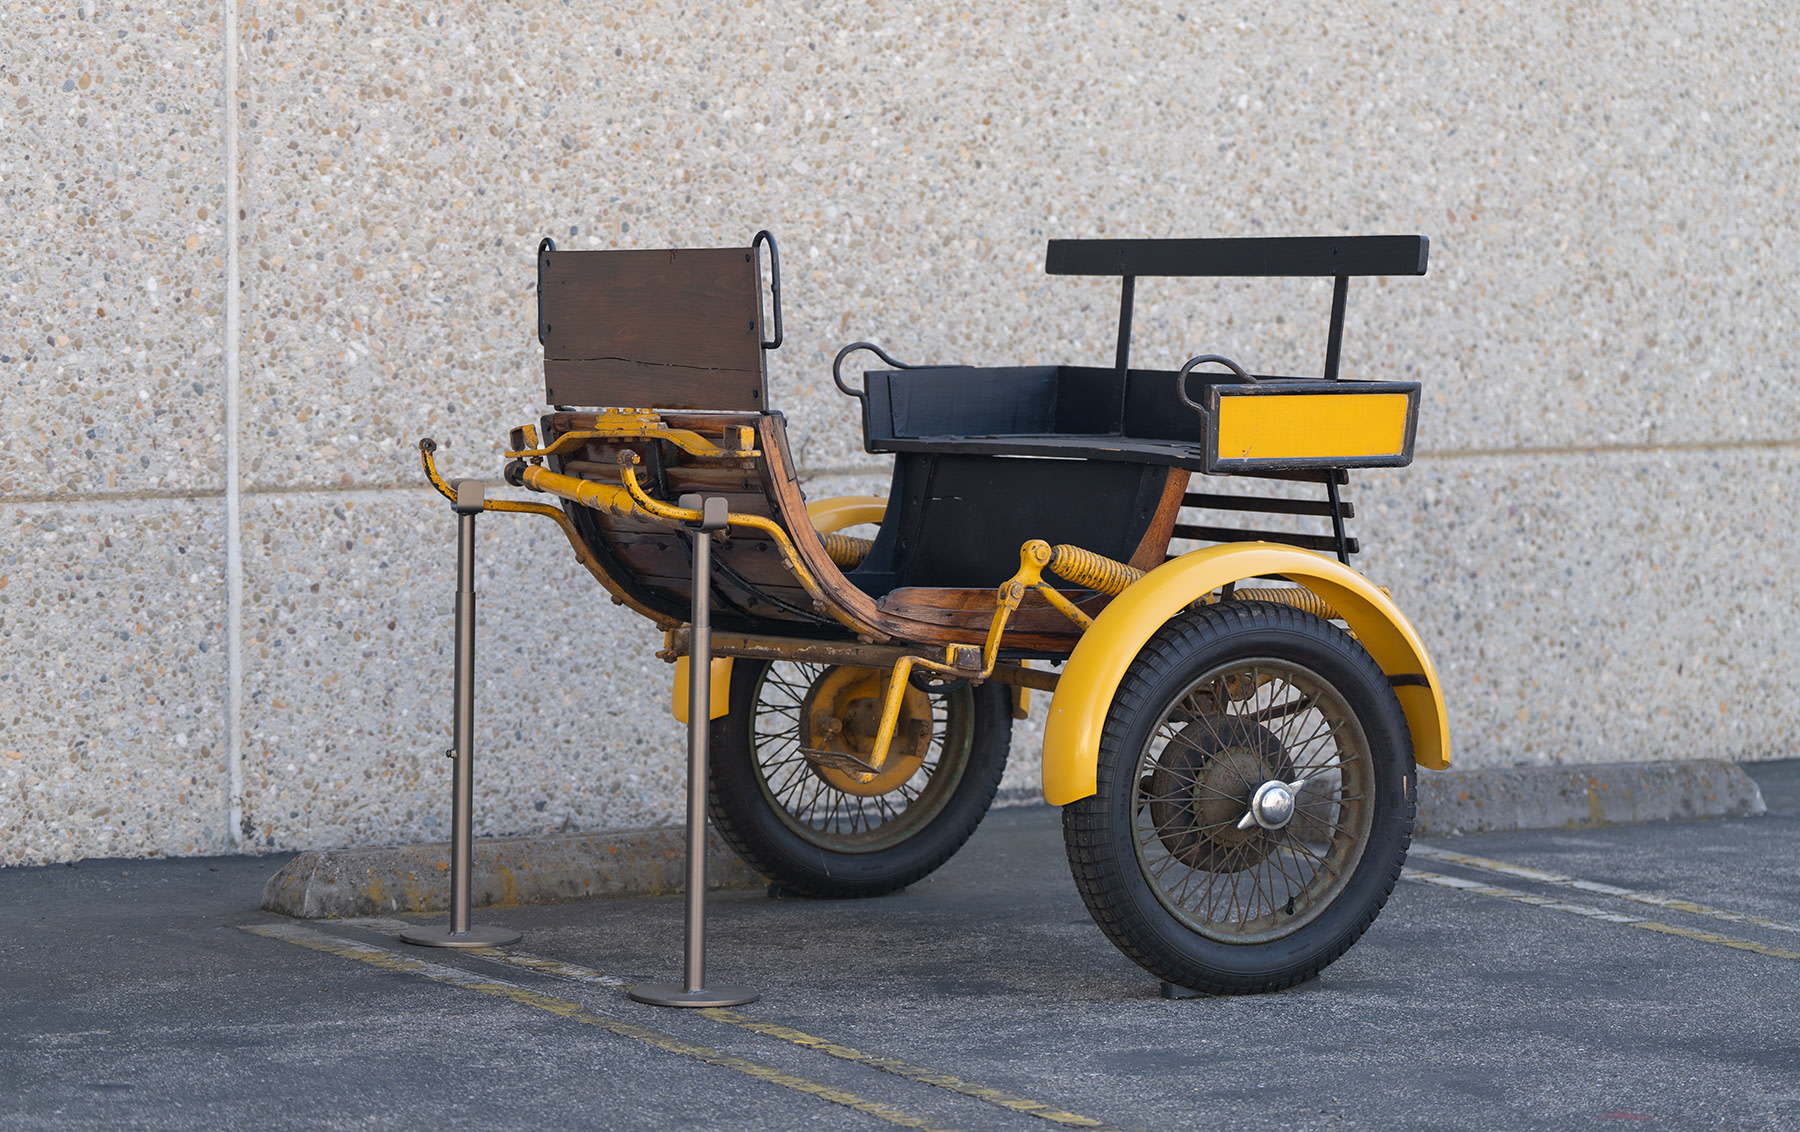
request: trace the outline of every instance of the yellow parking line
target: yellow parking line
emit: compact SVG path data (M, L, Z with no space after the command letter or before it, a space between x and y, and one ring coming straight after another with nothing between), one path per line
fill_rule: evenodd
M1747 924L1791 934L1800 934L1800 926L1757 916L1717 908L1678 898L1665 897L1486 858L1464 854L1415 842L1409 851L1412 855L1483 871L1569 888L1733 923Z
M784 1026L755 1019L727 1009L711 1008L700 1011L707 1017L749 1030L913 1080L949 1089L1013 1111L1035 1116L1065 1126L1093 1129L1103 1132L1125 1132L1097 1119L1060 1110L1042 1102L964 1080L924 1066L869 1054Z
M1064 1111L1046 1103L973 1082L925 1066L871 1054L790 1028L729 1010L712 1008L699 1010L699 1015L918 1082L943 1088L1011 1110L1070 1127L1092 1129L1098 1132L1129 1132L1098 1119ZM577 965L516 951L482 948L465 951L483 958L586 983L622 988L630 986L626 981Z
M1547 897L1451 876L1421 871L1408 867L1403 872L1403 879L1466 892L1504 899L1549 910L1622 925L1787 960L1800 960L1800 953L1747 940L1687 928L1579 904L1560 901Z
M633 985L630 981L573 964L521 951L506 951L496 948L465 949L465 953L540 973L588 984L627 990Z
M463 953L574 981L616 989L629 989L633 984L628 980L576 965L518 950L503 950L491 947L458 949ZM384 934L396 934L418 925L391 917L363 917L333 921L338 924Z
M891 1124L934 1132L955 1132L926 1118L838 1088L792 1074L770 1065L730 1055L644 1027L601 1015L581 1004L537 992L518 985L396 953L372 945L328 935L307 928L281 924L243 925L246 932L392 970L416 975L537 1008L582 1023L595 1026L675 1054L734 1071L871 1115Z

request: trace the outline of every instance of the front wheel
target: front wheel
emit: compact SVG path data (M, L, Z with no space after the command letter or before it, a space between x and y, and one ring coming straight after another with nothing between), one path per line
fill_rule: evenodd
M866 897L895 891L922 878L946 861L972 834L995 796L1008 754L1012 722L1007 688L997 683L906 689L890 752L877 774L862 769L871 755L890 672L875 669L739 659L733 665L728 714L714 723L710 738L709 814L721 835L751 866L793 892L814 897Z
M1284 605L1230 601L1183 614L1165 625L1133 660L1110 707L1098 752L1097 793L1064 808L1065 845L1078 888L1096 924L1132 960L1168 983L1214 993L1253 993L1284 988L1312 977L1349 948L1374 920L1399 876L1412 828L1415 784L1409 729L1386 676L1353 637L1322 619Z

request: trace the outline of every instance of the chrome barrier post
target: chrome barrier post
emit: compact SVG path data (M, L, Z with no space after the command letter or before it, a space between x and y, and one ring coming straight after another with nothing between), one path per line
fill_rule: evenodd
M471 927L473 750L475 659L475 517L485 508L484 486L477 480L457 480L452 485L456 495L454 509L458 517L458 584L455 601L453 748L445 753L454 760L452 791L450 893L450 924L443 926L421 926L398 933L400 941L421 946L463 948L502 946L518 942L521 934L501 927Z
M711 533L727 526L727 499L684 495L678 501L682 508L702 512L700 524L688 526L693 533L693 571L689 665L686 902L684 968L684 982L640 985L629 990L629 998L647 1004L684 1007L725 1007L755 1001L758 993L742 986L706 984L704 930L706 878L706 802L708 791L708 737L711 713L711 654L710 603Z

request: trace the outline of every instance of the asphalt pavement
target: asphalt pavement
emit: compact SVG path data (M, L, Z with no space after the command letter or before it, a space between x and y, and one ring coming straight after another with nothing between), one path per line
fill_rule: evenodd
M625 985L680 978L682 900L652 897L482 910L477 919L524 932L520 946L484 955L412 948L393 939L400 920L295 921L257 910L263 886L285 857L110 861L0 871L0 1129L386 1128L1227 1129L1800 1129L1800 917L1800 761L1746 765L1768 804L1767 816L1438 838L1417 843L1405 879L1368 935L1318 979L1284 994L1171 1001L1092 926L1066 871L1057 812L1045 806L995 811L960 855L928 880L892 897L854 903L776 900L751 890L712 895L709 976L758 988L761 1000L728 1012L683 1012L629 1002Z

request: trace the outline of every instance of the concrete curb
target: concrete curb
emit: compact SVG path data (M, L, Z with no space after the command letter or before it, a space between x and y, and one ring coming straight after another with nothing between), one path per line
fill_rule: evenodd
M1427 837L1521 829L1574 828L1647 821L1759 815L1766 809L1759 787L1738 765L1720 759L1683 762L1425 771L1419 777L1419 812L1414 836ZM541 904L594 898L677 893L683 889L684 834L680 828L476 840L471 907ZM304 919L448 911L448 844L301 852L267 882L262 909ZM714 835L709 835L708 877L711 888L755 888L766 883Z
M1766 807L1759 787L1737 764L1722 760L1424 771L1419 774L1419 808L1414 833L1419 837L1526 829L1575 828L1624 823L1764 814Z
M473 846L472 908L552 903L582 899L675 893L684 890L685 834L681 828L656 828L630 831L477 839ZM264 910L304 919L362 916L401 912L440 913L448 911L449 843L423 845L307 851L297 855L266 883L261 906ZM715 835L709 833L708 888L751 888L767 884Z

